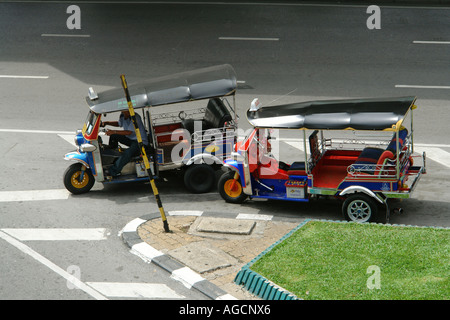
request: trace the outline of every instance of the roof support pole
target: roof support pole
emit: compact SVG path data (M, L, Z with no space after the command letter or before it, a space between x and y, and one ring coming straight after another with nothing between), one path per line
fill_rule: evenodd
M304 135L303 139L304 145L305 164L305 171L306 173L310 172L308 170L308 158L307 153L308 155L307 151L306 136L306 130L303 130L303 135Z

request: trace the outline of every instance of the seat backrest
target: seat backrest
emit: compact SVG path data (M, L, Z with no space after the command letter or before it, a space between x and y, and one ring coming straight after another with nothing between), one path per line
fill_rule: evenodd
M408 130L405 128L399 131L399 150L401 151L406 141L407 136L408 134ZM397 148L397 144L396 133L394 133L393 137L386 149L387 150L391 151L394 154L396 154Z
M309 137L309 142L310 148L311 158L314 164L319 160L320 156L320 153L318 139L317 133L318 135L318 130L315 130Z
M218 98L214 98L209 100L205 113L204 119L206 124L209 127L204 129L217 128L223 128L226 122L232 120L232 117L229 111L224 104L222 100Z

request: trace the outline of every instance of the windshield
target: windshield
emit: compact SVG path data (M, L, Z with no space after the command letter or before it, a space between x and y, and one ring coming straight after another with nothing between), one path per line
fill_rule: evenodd
M91 134L96 122L98 115L92 112L90 112L87 117L85 123L85 125L83 131L84 134L89 135Z

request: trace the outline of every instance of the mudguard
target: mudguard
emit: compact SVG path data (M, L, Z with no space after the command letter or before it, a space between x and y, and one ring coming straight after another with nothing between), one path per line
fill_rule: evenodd
M369 189L362 186L351 186L346 188L339 193L339 196L343 196L347 194L359 192L363 193L373 198L382 204L386 203L378 197L374 192Z
M239 165L237 161L232 159L225 159L223 163L223 166L237 172L239 172Z
M223 163L223 167L228 168L228 169L238 173L241 184L243 188L243 192L248 195L252 196L252 188L251 183L249 175L246 182L246 177L243 163L240 161L232 159L226 159Z
M210 165L215 164L223 164L223 161L219 158L213 155L206 153L201 153L203 154L198 154L192 157L186 162L184 163L187 165L203 163Z
M88 158L86 153L81 153L77 151L73 151L75 152L72 152L65 154L64 159L66 160L79 162L81 163L88 168L90 168Z

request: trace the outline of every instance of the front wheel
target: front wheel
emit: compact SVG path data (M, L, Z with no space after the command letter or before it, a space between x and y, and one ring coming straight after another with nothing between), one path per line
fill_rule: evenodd
M362 223L372 221L376 217L378 210L377 205L373 198L367 195L363 194L355 194L348 197L344 202L342 208L342 212L345 219L349 221L358 222Z
M218 184L219 193L225 201L232 203L241 203L246 200L247 196L243 191L243 189L239 179L234 178L236 172L230 171L223 174L220 178Z
M88 192L93 186L95 182L94 178L91 172L91 170L85 167L80 163L74 163L67 168L64 174L64 179L63 177L64 184L67 190L74 194L80 194Z

